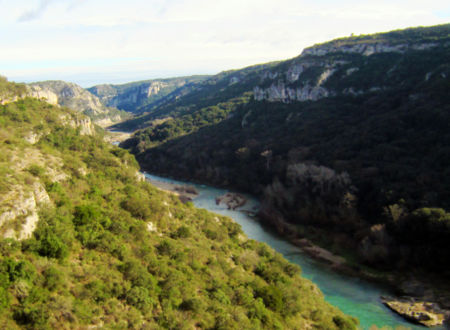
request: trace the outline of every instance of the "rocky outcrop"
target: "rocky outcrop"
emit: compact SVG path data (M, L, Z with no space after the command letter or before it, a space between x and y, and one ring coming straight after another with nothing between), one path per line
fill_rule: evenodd
M76 84L62 81L46 81L33 83L27 85L28 92L28 96L35 97L46 101L51 104L55 105L64 106L87 115L94 119L101 126L110 124L121 120L121 116L117 114L117 110L109 108L102 104L99 98Z
M95 113L101 113L105 111L105 109L98 98L85 90L81 87L75 84L62 81L47 81L34 83L28 85L29 95L41 99L45 99L47 102L55 105L66 106L70 108L81 112L89 110Z
M76 129L80 128L80 134L83 135L94 135L95 133L95 128L90 119L91 118L85 117L72 117L68 115L61 115L60 118L64 125L66 125Z
M384 42L376 42L374 43L341 44L337 43L328 43L324 45L319 45L304 49L301 55L304 56L324 56L333 53L337 53L360 54L364 56L369 56L375 54L392 52L399 53L404 53L409 50L426 50L437 46L437 43L430 43L410 44L406 43L396 44L391 44Z
M234 193L230 193L230 192L218 197L216 197L215 202L216 200L216 205L224 204L226 205L228 209L234 210L243 206L247 203L247 199L242 194Z
M301 74L307 69L313 66L318 65L318 63L312 62L304 62L296 64L290 66L285 75L286 75L286 80L290 83L296 82L300 77ZM268 77L275 77L271 79L277 78L278 74L275 75L273 74Z
M8 238L15 238L20 240L28 238L31 236L37 225L39 219L38 214L38 209L43 206L51 204L50 198L41 183L35 182L32 187L31 191L24 191L22 187L18 186L15 187L6 194L2 196L1 203L3 211L0 214L0 228L3 229L3 237ZM17 220L21 221L18 225L10 226Z
M168 86L168 84L160 81L156 81L150 83L142 84L130 89L119 97L117 91L115 97L110 98L107 102L110 106L121 108L123 104L136 104L154 95L157 95L160 91Z
M87 90L98 97L102 103L108 106L132 112L139 112L140 107L148 105L161 99L170 93L190 83L204 80L207 77L196 76L191 77L184 77L143 81L130 83L121 85L112 85L108 84L93 86ZM230 83L236 83L237 81L231 80Z
M358 37L339 39L323 44L317 45L304 49L301 55L280 66L269 67L261 74L260 83L253 88L254 98L259 101L280 102L288 103L294 101L314 101L327 97L338 95L346 95L357 96L369 92L381 91L385 89L384 85L389 85L389 76L394 75L397 68L396 64L386 68L385 83L380 82L380 86L370 86L373 81L368 84L359 84L359 78L345 79L356 73L364 80L364 74L361 70L367 63L368 59L364 61L355 61L355 58L362 59L358 55L369 57L374 54L389 53L403 54L412 51L427 51L443 44L430 39L424 40L416 35L417 40L411 39L407 42L402 39L383 35L374 37ZM337 75L331 84L327 84L328 79L336 74ZM429 74L425 79L429 79Z
M37 84L33 85L28 85L29 96L44 100L47 102L53 105L59 105L58 100L59 102L58 96L55 91L49 89L44 87Z
M262 76L262 84L253 88L254 99L258 101L265 100L271 102L275 102L280 101L286 103L294 101L315 101L325 97L331 96L336 93L324 87L325 82L335 73L337 67L347 62L339 60L334 61L312 60L304 60L300 57L292 61L292 62L284 72L278 72L266 71ZM310 69L315 70L314 74L308 73Z
M5 105L9 103L15 102L21 97L17 96L3 96L1 97L0 98L0 103L1 105Z
M429 302L423 301L417 301L412 298L406 299L397 299L386 297L382 297L382 302L388 307L392 310L406 319L413 322L429 327L435 326L442 325L445 319L445 312L441 310L437 304Z
M255 87L253 90L254 95L254 99L258 101L266 100L270 102L276 101L280 101L286 103L294 101L309 101L307 100L315 101L322 98L327 97L334 93L320 86L314 86L308 85L301 87L296 88L288 87L282 82L277 83L279 84L273 84L268 88Z
M33 145L37 143L44 134L44 132L34 133L36 132L31 131L25 136L24 137L25 141Z

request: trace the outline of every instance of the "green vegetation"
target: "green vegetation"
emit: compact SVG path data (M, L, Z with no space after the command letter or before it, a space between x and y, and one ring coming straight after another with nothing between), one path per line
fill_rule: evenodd
M24 84L20 84L8 82L7 78L3 76L0 76L0 102L3 100L7 100L17 95L24 95L26 91L25 85Z
M432 42L441 42L443 38L448 37L448 24L439 25L430 27L419 27L397 30L386 33L379 33L368 35L362 35L336 39L325 43L314 45L314 47L327 45L341 47L339 46L376 43L384 43L392 45L414 43L421 42L425 43Z
M0 325L6 329L86 328L92 326L115 329L138 328L278 329L285 328L342 329L355 328L356 322L325 302L322 295L312 283L300 277L300 270L265 245L246 238L238 225L229 219L193 207L190 203L182 204L175 195L167 194L138 179L138 166L133 156L117 147L105 143L100 136L79 135L80 128L70 126L69 119L80 115L35 99L27 98L0 107L0 128L1 210L11 208L3 199L12 191L31 192L35 184L42 184L52 203L40 206L38 225L31 237L20 241L8 238L0 240ZM40 137L31 143L25 139L31 132ZM20 204L20 198L15 198L14 205Z
M249 97L249 93L252 91L254 86L261 81L261 74L266 70L275 66L277 62L266 64L253 66L239 70L223 72L204 81L190 86L188 90L179 95L175 94L161 101L161 104L147 108L140 109L148 113L142 115L124 122L114 125L116 129L129 131L157 125L159 120L174 117L179 117L190 115L197 118L199 111L204 121L208 115L204 112L211 107L213 111L217 111L216 107L227 109L227 112L233 109L235 103L240 103ZM184 126L185 124L175 123L175 126ZM201 123L194 130L205 124ZM190 119L184 117L183 122ZM217 115L212 117L217 119Z
M169 119L161 124L144 129L136 133L134 137L123 145L125 148L138 140L140 152L148 148L177 137L192 133L203 127L216 124L226 119L230 114L238 109L242 105L248 102L251 96L245 93L243 97L230 99L229 101L206 107L194 112L179 116L175 119Z
M279 229L281 223L286 222L299 228L299 237L310 232L325 235L330 245L352 253L360 262L383 269L419 269L448 275L450 254L444 243L450 238L448 213L450 209L450 148L449 122L450 28L449 24L430 28L410 29L351 40L385 40L391 44L410 42L420 43L434 41L437 47L430 49L411 49L403 53L383 52L368 56L338 52L322 56L307 56L247 71L242 83L229 84L230 77L240 75L235 71L221 80L217 76L217 88L208 90L208 95L196 92L179 99L176 103L156 109L152 116L164 113L172 116L172 121L139 131L122 145L133 152L146 171L223 186L230 186L257 194L263 198L262 218ZM267 80L270 75L275 76L289 87L299 88L308 84L317 84L319 76L331 65L334 69L333 74L319 86L331 91L329 97L313 101L284 103L251 100L241 104L222 121L205 123L184 130L187 121L180 105L190 105L187 111L193 117L214 106L219 99L222 103L255 85L267 87L278 80ZM285 78L291 70L303 64L308 65L298 80L291 83Z

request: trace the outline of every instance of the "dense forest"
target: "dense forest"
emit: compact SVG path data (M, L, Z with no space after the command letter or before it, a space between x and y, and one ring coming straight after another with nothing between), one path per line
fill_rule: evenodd
M194 208L191 203L182 204L177 196L160 191L143 180L138 173L139 167L133 156L126 151L103 141L101 129L93 127L87 118L66 108L55 107L36 99L19 97L0 106L0 256L0 326L5 329L92 328L96 327L116 329L132 328L215 329L355 329L357 322L326 303L317 287L300 276L301 270L266 245L248 239L231 219ZM1 80L0 92L3 100L24 88ZM32 219L38 220L32 233L25 230Z
M122 145L134 153L143 168L156 173L224 186L230 186L259 195L263 200L262 218L288 236L310 237L331 249L379 269L422 269L448 275L450 254L447 243L450 238L450 148L450 24L435 27L402 30L389 33L341 39L313 47L298 58L284 62L245 69L243 73L232 72L224 81L216 77L217 89L205 88L149 114L148 118L166 118L162 124L149 121L150 126L139 131ZM318 91L299 102L300 92ZM230 75L242 77L240 82L230 83ZM243 97L249 94L256 82L253 97Z

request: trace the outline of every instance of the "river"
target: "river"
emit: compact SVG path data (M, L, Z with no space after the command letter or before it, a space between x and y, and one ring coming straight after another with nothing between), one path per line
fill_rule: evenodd
M380 302L380 295L389 295L388 290L381 286L356 278L342 275L332 271L328 268L305 254L297 247L281 237L271 230L262 226L259 222L241 211L245 210L254 212L258 208L259 204L256 198L246 195L248 202L241 208L234 211L228 210L224 204L216 205L215 198L225 194L227 190L164 178L149 174L145 174L149 181L195 186L200 194L192 201L196 207L201 208L230 217L236 222L240 224L243 230L248 237L258 241L266 243L290 261L302 267L302 276L314 282L324 294L326 301L339 308L345 313L359 318L362 329L368 329L373 325L379 327L388 326L395 329L400 326L404 329L425 329L425 327L413 325L391 311ZM435 326L432 330L443 329Z

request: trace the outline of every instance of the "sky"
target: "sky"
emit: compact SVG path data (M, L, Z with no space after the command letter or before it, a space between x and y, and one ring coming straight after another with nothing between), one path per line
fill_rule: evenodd
M139 80L197 74L214 74L225 70L236 69L255 64L291 58L299 55L303 48L339 37L380 32L409 27L441 24L450 22L450 1L444 0L271 0L0 0L0 74L13 81L26 82L45 80L64 80L74 82L86 87L101 83L121 83Z

